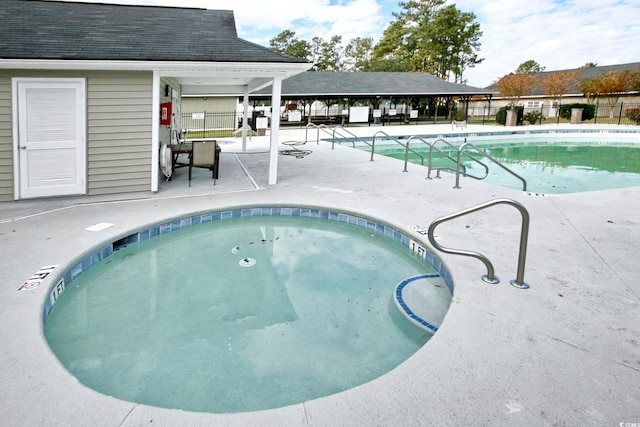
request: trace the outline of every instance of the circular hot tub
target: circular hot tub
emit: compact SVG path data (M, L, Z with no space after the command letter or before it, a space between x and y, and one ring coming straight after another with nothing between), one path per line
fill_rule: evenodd
M428 341L442 320L451 300L452 282L440 263L426 248L391 226L349 213L293 207L257 207L207 213L169 221L128 235L92 253L71 268L54 288L55 296L47 301L44 326L46 340L63 365L86 386L120 399L154 406L204 412L242 412L280 407L340 392L379 377L403 362ZM427 313L429 329L408 320L401 306L396 306L397 285L418 276L421 280L409 280L420 296L428 295Z

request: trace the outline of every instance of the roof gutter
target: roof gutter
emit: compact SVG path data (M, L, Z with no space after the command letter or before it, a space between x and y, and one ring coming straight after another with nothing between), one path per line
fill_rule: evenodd
M240 62L218 62L174 61L136 61L104 60L76 60L44 59L38 60L24 59L0 59L0 69L80 70L156 71L162 75L173 76L224 74L257 75L289 77L307 70L313 64L305 63Z

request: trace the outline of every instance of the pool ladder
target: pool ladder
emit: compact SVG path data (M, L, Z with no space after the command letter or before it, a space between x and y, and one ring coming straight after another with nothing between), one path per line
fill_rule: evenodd
M456 182L453 188L460 189L460 174L478 180L484 180L489 174L489 169L487 165L464 150L468 147L482 156L490 160L498 166L522 182L523 191L527 191L527 183L525 179L507 167L498 160L490 155L485 151L465 139L463 144L458 148L441 137L430 143L418 136L410 136L404 144L399 137L393 137L383 131L379 131L374 134L371 144L364 138L360 138L340 125L330 128L323 124L319 125L309 123L305 128L305 143L308 142L308 132L310 128L316 128L316 144L320 142L320 131L332 135L332 149L334 149L336 136L346 139L355 147L356 141L361 142L371 147L370 154L370 161L374 160L376 140L382 135L387 140L397 143L405 149L404 167L403 172L407 172L407 167L409 160L409 151L419 158L423 167L425 159L420 153L409 147L414 140L429 145L429 153L427 169L427 179L431 179L431 172L436 169L436 178L440 178L440 170L447 170L456 174ZM457 165L455 169L444 167L434 168L432 163L434 150ZM463 157L480 165L484 170L484 175L476 176L467 173L466 168L462 163ZM455 158L435 146L439 143L444 143L457 153Z
M431 144L418 137L413 137L409 139L411 140L415 138L430 146L429 153L429 158L427 168L427 179L431 179L431 171L435 169L437 173L436 178L440 178L440 170L448 170L456 173L455 189L460 189L460 175L467 176L479 180L485 179L488 175L489 171L488 166L464 150L468 147L482 156L490 160L498 166L516 178L521 181L523 191L527 191L527 183L525 179L507 167L498 160L490 155L486 152L465 139L463 144L456 148L454 145L441 138L434 140ZM482 176L478 177L466 173L465 167L462 163L463 156L477 163L483 167L485 172ZM456 167L455 170L450 168L433 168L432 162L434 150L455 163ZM436 143L444 143L455 151L457 151L457 155L455 159L443 151L436 147ZM405 156L405 172L408 159L408 151Z
M446 170L456 173L458 178L460 174L470 177L477 180L484 180L489 174L489 169L486 164L485 164L468 153L463 151L459 151L459 148L445 140L441 138L436 139L431 143L418 136L411 136L407 142L406 146L404 166L403 172L407 172L407 167L409 160L409 145L413 140L420 142L429 146L429 153L427 169L427 179L432 179L431 174L432 170L436 169L436 178L440 178L440 170ZM476 176L466 173L466 166L461 163L462 154L470 160L480 165L484 170L484 174L481 176ZM449 159L457 165L456 169L443 167L437 168L433 168L433 152L434 150L441 154L445 158ZM458 153L456 158L451 157L448 153L436 147L436 143L443 143L450 147L454 151ZM422 163L424 166L424 161Z
M424 157L419 153L409 147L409 145L413 137L413 136L408 139L406 143L404 143L397 137L393 137L383 131L379 131L374 134L371 145L371 153L370 161L374 161L374 157L375 149L376 138L380 135L386 137L386 140L397 143L405 149L405 166L403 172L407 172L407 163L409 154L409 150L418 157L419 157L421 161L421 165L424 165Z
M310 129L316 129L316 144L319 145L320 141L320 134L321 130L325 134L330 135L332 140L332 150L334 149L336 137L348 140L347 142L351 143L355 149L355 142L361 142L367 145L372 145L366 141L366 138L362 138L349 131L340 125L331 128L323 124L317 125L313 123L310 123L305 126L305 138L304 143L309 142L308 134Z
M437 219L432 222L428 229L428 239L435 249L445 253L472 257L478 259L483 262L487 270L487 274L482 276L482 280L488 283L494 284L499 283L499 279L494 275L494 267L487 257L477 252L443 247L435 241L434 232L436 227L441 223L499 204L506 204L514 207L520 212L522 217L517 272L516 279L510 281L510 284L520 289L528 289L529 285L524 281L524 277L530 217L526 208L520 203L510 199L495 199Z

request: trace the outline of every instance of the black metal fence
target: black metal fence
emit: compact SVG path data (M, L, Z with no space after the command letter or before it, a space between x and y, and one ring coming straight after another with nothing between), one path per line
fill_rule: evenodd
M203 112L181 113L181 126L183 137L190 138L204 138L227 137L233 136L236 131L242 127L242 113L236 111L226 112ZM605 101L599 101L594 104L595 109L593 117L582 123L625 125L633 125L640 124L640 102L619 102L611 105ZM538 106L525 103L523 124L537 124L568 123L571 119L560 117L560 104L545 102ZM370 117L369 124L409 124L445 122L449 124L449 118L443 116L436 119L432 117L423 116L411 118L407 115L401 114L393 117L384 116L378 119ZM490 110L486 107L476 108L470 108L468 122L495 124L495 115L499 108L492 106ZM347 116L328 117L312 116L311 121L316 124L325 123L332 125L337 124L350 124ZM255 110L248 118L248 124L252 130L256 131L264 112ZM308 118L301 114L301 121L290 123L284 117L280 125L305 126Z
M638 124L637 118L640 118L640 103L636 102L620 102L611 104L606 101L599 101L593 104L594 108L593 115L589 114L589 118L585 119L582 123L601 124L628 125ZM570 121L570 117L560 117L560 105L554 103L545 105L539 108L524 108L525 120L526 125L527 113L534 113L527 116L532 119L542 116L542 120L538 119L535 123L558 123Z
M605 102L598 102L596 105L596 109L595 116L593 120L594 123L619 124L631 124L633 125L640 124L640 103L622 102L616 103L611 105Z
M600 124L629 125L635 125L640 123L640 102L619 102L611 104L605 100L598 100L595 104L591 103L594 107L594 112L593 117L583 121L583 123ZM525 118L523 124L530 124L526 118L536 119L534 124L566 123L571 121L569 117L560 117L560 109L562 104L556 103L552 103L548 102L524 102L524 111ZM474 122L490 122L495 119L496 113L502 107L492 106L490 107L486 106L471 107L470 105L468 118ZM567 103L566 105L574 103Z
M231 112L197 112L181 113L181 128L183 132L183 137L190 138L204 138L227 137L232 136L234 131L241 127L242 114L235 111Z

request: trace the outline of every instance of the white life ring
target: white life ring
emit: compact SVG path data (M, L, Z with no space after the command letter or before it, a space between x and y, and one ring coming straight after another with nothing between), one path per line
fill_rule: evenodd
M161 171L168 180L172 175L172 150L167 144L163 144L161 148L160 155L160 163Z

